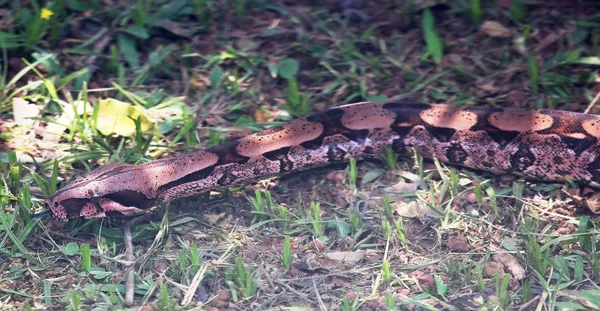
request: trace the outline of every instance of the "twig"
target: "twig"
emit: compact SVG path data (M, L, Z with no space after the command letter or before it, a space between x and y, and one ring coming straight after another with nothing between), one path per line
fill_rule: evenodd
M600 100L600 92L598 92L594 98L589 104L584 112L586 114L588 113L598 100L599 98Z
M312 280L314 291L315 291L315 295L319 304L320 309L324 311L328 310L326 306L325 306L323 301L318 291L318 289L315 281L314 279Z
M190 303L192 299L196 294L197 289L203 279L208 267L208 265L204 264L197 272L192 280L192 281L186 292L182 301L181 300L181 305L184 306L189 303Z
M303 293L284 283L277 280L274 281L274 282L286 288L288 291L298 295L296 296L307 302L312 304L314 301L308 297L308 296Z
M125 305L130 308L133 305L134 295L134 269L135 265L127 265L126 280ZM133 250L131 228L131 222L126 222L123 227L124 241L126 252L125 251L127 260L132 262L135 261Z
M124 241L125 248L125 252L127 260L131 262L135 262L135 257L133 251L131 228L135 227L138 224L148 219L151 215L143 215L125 223L123 227ZM135 275L135 264L127 265L126 280L125 304L128 308L132 306L134 301Z

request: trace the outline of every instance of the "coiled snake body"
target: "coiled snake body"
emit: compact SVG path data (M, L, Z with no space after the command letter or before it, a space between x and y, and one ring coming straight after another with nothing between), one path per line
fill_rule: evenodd
M65 220L82 216L88 218L106 216L106 212L119 212L126 215L137 215L157 204L179 198L263 178L344 161L350 158L360 159L378 157L388 145L402 155L415 148L426 158L436 157L443 162L499 174L513 173L532 179L551 181L563 181L567 177L575 181L600 186L600 116L553 110L527 110L515 108L498 108L398 102L365 102L337 107L286 123L220 146L189 154L152 161L141 165L117 164L106 165L77 178L44 201L55 218Z

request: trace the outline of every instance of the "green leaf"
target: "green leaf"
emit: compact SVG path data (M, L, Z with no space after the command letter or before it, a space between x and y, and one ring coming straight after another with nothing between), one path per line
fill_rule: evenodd
M283 78L287 79L294 76L298 73L299 67L299 62L293 59L285 59L281 61L280 61L278 65L278 74Z
M102 268L96 267L92 267L91 269L90 267L89 273L94 279L99 280L105 279L107 277L111 275L111 273L106 271Z
M79 251L79 246L78 244L74 242L71 242L64 246L60 246L60 250L64 255L68 256L72 256L76 255Z
M573 63L579 64L594 65L600 65L600 57L595 56L592 56L588 57L582 57L577 60L572 62Z
M135 41L129 36L120 32L117 36L117 41L120 52L125 58L129 64L131 68L135 69L139 68L139 56L136 47Z
M124 30L124 32L141 39L148 39L149 35L146 29L140 25L134 24Z
M440 64L443 54L443 49L442 42L440 38L435 29L435 22L433 16L428 8L423 14L422 25L424 36L427 46L429 55L431 56L436 63Z
M222 82L223 71L222 70L219 66L216 66L210 74L209 77L211 87L216 88L220 86Z
M535 93L537 93L539 88L539 69L537 61L534 55L529 53L528 58L528 72L532 88Z
M153 124L147 117L143 108L126 103L115 99L110 98L108 99L103 99L98 101L98 116L96 128L103 134L107 136L112 134L116 134L127 137L133 136L136 130L134 120L141 117L141 131L144 132L149 130Z

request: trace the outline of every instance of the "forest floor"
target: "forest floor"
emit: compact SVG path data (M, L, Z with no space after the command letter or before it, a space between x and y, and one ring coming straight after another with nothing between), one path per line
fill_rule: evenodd
M35 1L11 1L0 5L0 158L2 162L0 202L0 310L440 310L600 310L600 262L596 248L598 195L588 188L565 184L535 182L512 176L497 176L423 160L418 154L396 161L367 161L301 172L183 199L156 208L151 215L132 228L134 265L125 250L123 229L128 220L109 218L63 222L49 218L32 219L31 215L45 209L42 198L68 183L73 177L110 162L139 163L211 147L325 108L361 101L399 99L431 103L504 107L547 108L600 114L596 94L600 94L600 5L594 1L439 1L316 1L216 0L54 1L41 8ZM134 274L132 307L127 305L127 272Z

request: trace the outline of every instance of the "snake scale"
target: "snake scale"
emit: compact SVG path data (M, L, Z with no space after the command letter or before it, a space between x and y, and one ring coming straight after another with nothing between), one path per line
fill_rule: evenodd
M567 177L577 182L596 186L600 185L600 116L554 110L528 110L517 108L502 108L388 101L384 102L365 102L336 107L268 129L222 145L197 152L153 161L140 165L110 164L73 179L71 183L45 199L45 203L54 217L60 219L104 217L116 212L129 216L145 213L152 206L175 199L264 178L345 161L351 158L361 159L379 157L389 145L398 154L405 154L414 148L426 158L437 158L442 162L498 174L515 174L531 179L550 181L564 181Z

